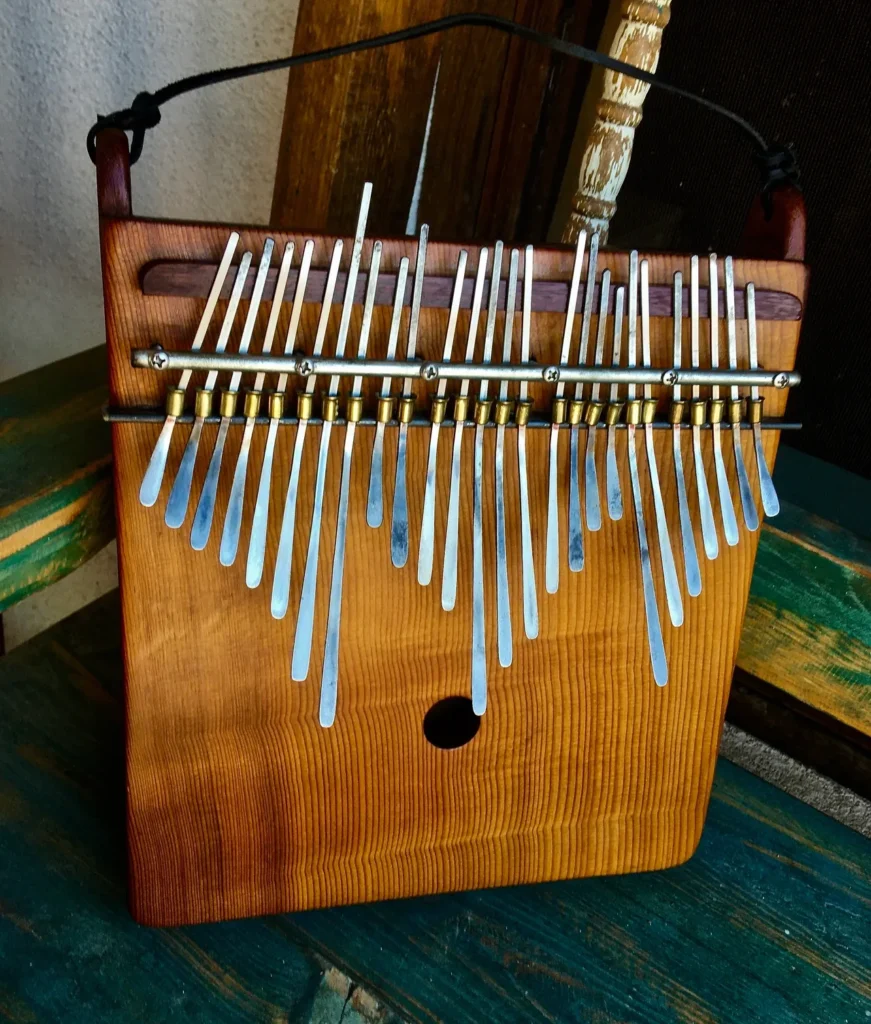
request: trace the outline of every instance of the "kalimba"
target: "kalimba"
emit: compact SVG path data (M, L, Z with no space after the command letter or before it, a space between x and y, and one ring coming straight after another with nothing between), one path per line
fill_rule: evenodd
M115 130L98 136L97 155L124 635L131 906L139 921L165 925L468 888L667 867L691 856L702 829L758 537L759 511L778 512L770 474L791 385L807 280L802 262L611 252L583 233L575 247L456 246L427 238L372 240L365 230L373 188L365 185L355 233L347 238L139 219L130 214L126 139Z

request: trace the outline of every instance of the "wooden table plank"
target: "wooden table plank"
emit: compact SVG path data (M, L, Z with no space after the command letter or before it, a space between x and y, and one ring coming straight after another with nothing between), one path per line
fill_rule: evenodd
M215 1021L334 1020L325 1010L321 958L338 966L404 1018L425 1021L798 1021L862 1021L871 1005L871 843L728 763L720 762L709 817L699 852L689 863L670 872L466 893L193 928L154 930L134 926L124 907L119 628L117 595L109 595L0 660L0 1007L11 1021Z
M71 572L108 543L114 536L112 473L109 430L99 414L107 396L105 347L100 346L0 384L0 611Z

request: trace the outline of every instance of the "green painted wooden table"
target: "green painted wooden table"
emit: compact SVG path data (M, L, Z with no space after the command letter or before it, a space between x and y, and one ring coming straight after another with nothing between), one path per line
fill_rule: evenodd
M719 765L708 821L699 851L687 865L662 873L466 893L175 930L153 930L135 926L125 910L119 630L116 594L108 596L0 660L0 1017L20 1022L303 1021L505 1021L862 1022L871 1018L871 842L727 763ZM340 985L343 974L357 986L350 1003Z

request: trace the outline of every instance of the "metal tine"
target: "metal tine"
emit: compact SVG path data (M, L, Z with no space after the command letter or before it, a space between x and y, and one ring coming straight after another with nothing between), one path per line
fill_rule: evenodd
M427 465L418 562L418 582L426 587L431 582L433 569L434 547L437 457L441 420L434 415L431 430ZM460 250L458 260L453 292L445 338L442 361L447 362L451 359L468 256L467 250ZM437 386L436 401L444 408L447 383L446 379L440 379ZM434 412L438 405L433 405Z
M557 592L559 584L559 528L557 490L558 486L557 471L557 461L560 427L558 423L553 423L550 430L548 496L546 542L545 590L552 594ZM586 236L586 231L581 231L577 242L560 354L560 365L565 366L568 361L574 324ZM558 380L555 391L555 400L563 397L565 384Z
M636 386L629 383L627 390L627 448L630 478L638 537L642 578L642 586L650 656L654 679L657 685L664 686L668 680L668 669L652 571L652 565L645 522L637 459L635 418L630 411L635 398ZM634 250L630 255L630 273L629 278L627 368L633 368L636 364L637 298L638 288L638 254Z
M752 424L755 452L763 509L766 516L772 517L779 514L780 508L779 500L766 461L762 441L761 423L754 420ZM754 370L758 368L758 356L755 287L751 282L745 287L748 330L749 369ZM761 407L761 400L758 386L751 386L750 400Z
M613 418L609 419L607 431L606 474L606 489L609 518L613 521L621 520L624 513L619 472L616 455L616 443L617 423L623 403L619 400L619 385L614 383L610 386L609 405L613 412ZM620 366L625 294L625 287L618 287L615 291L615 304L612 349L612 366L616 367Z
M531 527L528 478L526 426L523 417L519 417L517 427L517 444L521 537L524 626L527 638L536 639L539 632L539 620ZM523 302L521 326L521 363L530 362L532 291L534 275L534 247L530 245L525 249L523 288ZM522 381L519 386L518 408L528 404L528 382Z
M179 528L185 520L199 444L206 416L197 413L168 500L164 516L166 525L172 528ZM226 347L253 257L252 252L245 252L240 261L230 298L216 345L216 352L223 352ZM213 370L208 373L202 392L211 398L219 373Z
M733 504L723 458L719 417L712 413L711 418L712 439L718 492L725 537L727 545L734 546L738 543L738 531ZM712 252L709 257L710 332L710 351L711 369L719 368L719 328L717 256ZM720 387L714 384L711 388L711 396L712 410L715 404L720 402Z
M342 595L352 459L357 423L349 413L347 418L337 515L337 520L321 686L319 720L322 727L332 727L336 714ZM357 354L358 359L365 359L368 344L383 243L376 241L373 246ZM353 377L350 398L359 398L362 390L362 375Z
M190 539L193 550L203 550L208 542L211 530L224 449L232 417L222 412L218 432L192 525ZM247 352L254 330L264 287L270 267L274 245L273 239L266 239L239 345L239 354ZM242 375L240 370L232 374L226 393L234 395L238 392Z
M730 389L730 413L729 418L731 423L734 455L744 522L748 530L755 531L759 529L759 520L743 455L740 415L735 416L735 410L741 407L739 386L732 385ZM735 307L735 290L733 258L730 256L725 259L725 280L729 368L737 371L737 331Z
M473 475L473 569L472 592L473 602L471 668L471 685L473 712L480 717L487 709L487 677L485 623L485 600L483 550L483 456L485 424L479 421L476 411L476 418ZM494 262L491 274L484 345L483 364L491 362L502 263L503 243L497 240L494 247ZM481 379L478 401L483 404L488 399L489 383L487 379Z
M570 431L570 468L568 522L568 561L570 570L576 572L583 569L584 555L580 500L579 477L579 447L580 423L572 423ZM598 233L594 233L591 237L584 297L584 304L577 361L579 366L586 365L596 276L599 239ZM577 382L574 389L574 399L583 405L583 385Z
M370 467L370 473L367 503L367 522L370 527L376 528L381 526L383 521L383 448L386 423L379 418L376 424ZM395 357L404 304L409 262L408 257L401 257L397 274L392 317L388 340L386 359L392 361ZM380 398L388 400L391 396L392 378L384 376Z
M222 565L229 566L235 562L241 530L245 488L252 436L256 420L256 412L250 416L246 410L245 425L233 477L219 552L219 559ZM262 346L262 354L268 354L271 350L273 340L282 306L294 250L294 242L288 242L280 266L274 295ZM256 375L253 391L259 402L266 373L261 372Z
M497 646L500 665L504 668L511 666L513 641L510 610L504 484L504 454L506 425L497 422L494 466L497 588L496 594L497 620ZM511 358L519 260L519 250L513 249L510 254L509 275L506 299L503 338L502 363L511 363ZM508 381L502 378L499 389L499 402L508 402Z
M151 507L156 503L162 483L172 436L177 420L177 415L168 414L165 420L140 486L139 499L144 506ZM239 234L234 231L230 235L219 265L191 346L191 351L198 351L203 344L240 238ZM192 374L191 370L184 370L181 374L176 390L182 393L186 392Z
M298 484L308 424L307 418L300 418L297 424L291 466L282 517L282 522L274 572L271 600L271 615L279 620L287 613L295 533L295 516L298 493ZM321 355L326 337L343 248L343 240L337 240L334 246L312 353L316 357ZM304 394L313 395L316 384L314 375L307 377ZM286 385L286 374L279 377L279 388Z
M270 411L270 421L264 451L250 537L246 573L246 583L249 588L256 588L261 582L264 566L272 471L274 452L280 420ZM285 356L294 352L315 242L308 240L304 247L284 349ZM275 394L281 397L280 409L284 406L283 397L286 391L288 375L282 372L278 378ZM262 388L262 375L258 375L257 380Z
M590 531L598 531L602 525L595 451L597 431L596 421L588 422L585 461L585 496L586 524ZM593 362L597 366L602 366L604 359L604 352L608 310L610 299L610 270L605 270L602 274L600 304L598 316L596 348ZM600 383L594 382L591 386L590 408L599 408Z
M325 418L322 424L312 510L311 525L291 663L291 676L294 681L304 681L308 675L313 630L323 503L331 433L334 422ZM353 309L356 285L361 259L372 189L371 183L367 182L364 186L347 277L341 317L336 343L336 358L343 358ZM337 396L340 380L339 375L332 375L329 382L329 396Z
M452 455L448 510L446 529L441 601L444 610L449 611L455 607L457 587L457 568L462 442L466 414L460 415L455 412L455 422ZM489 254L487 248L480 248L478 258L478 265L471 309L464 362L473 362ZM461 382L459 397L465 406L469 393L470 381L465 377Z
M703 540L706 557L710 560L716 559L719 551L718 540L708 485L701 443L701 424L692 419L692 439L696 486ZM700 315L699 292L699 257L693 254L691 261L690 309L691 325L691 361L693 369L700 369ZM700 386L695 384L691 388L692 407L698 407L704 412L705 404L700 397Z
M680 422L674 422L672 428L673 455L678 502L685 573L688 595L695 597L701 593L701 577L692 524L689 510L681 448L682 430ZM683 279L680 271L674 274L673 345L673 365L679 368L682 364L682 307ZM678 383L673 389L673 398L676 403L681 401L681 387Z
M397 453L391 527L391 559L395 567L404 567L408 557L408 518L406 472L408 426L407 422L400 422L397 441ZM423 224L420 229L415 268L413 290L406 349L406 357L409 361L415 357L421 306L429 228L427 224ZM413 377L404 377L401 395L403 399L412 398Z
M672 549L656 460L653 427L645 418L644 428L649 474L653 498L659 548L670 620L675 627L683 624L683 608L680 588ZM645 259L640 266L642 323L642 347L643 363L645 367L651 366L649 295L649 264ZM646 402L652 399L652 385L644 385L643 394Z

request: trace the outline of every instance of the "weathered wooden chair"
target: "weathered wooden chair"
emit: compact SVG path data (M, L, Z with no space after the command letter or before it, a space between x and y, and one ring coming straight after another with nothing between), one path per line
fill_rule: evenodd
M122 687L117 594L110 594L0 660L0 933L2 1002L9 1019L136 1019L345 1020L715 1019L826 1020L858 1018L871 996L871 936L864 924L871 895L868 840L722 760L702 843L693 860L669 872L451 895L163 932L135 927L124 909ZM730 713L735 720L856 787L869 787L868 738L871 728L871 539L865 518L871 484L786 448L777 465L782 515L763 527ZM104 352L98 348L0 385L4 427L0 461L0 611L75 569L113 537L110 437L99 415L105 396ZM613 176L593 187L586 176L572 218L607 220Z

